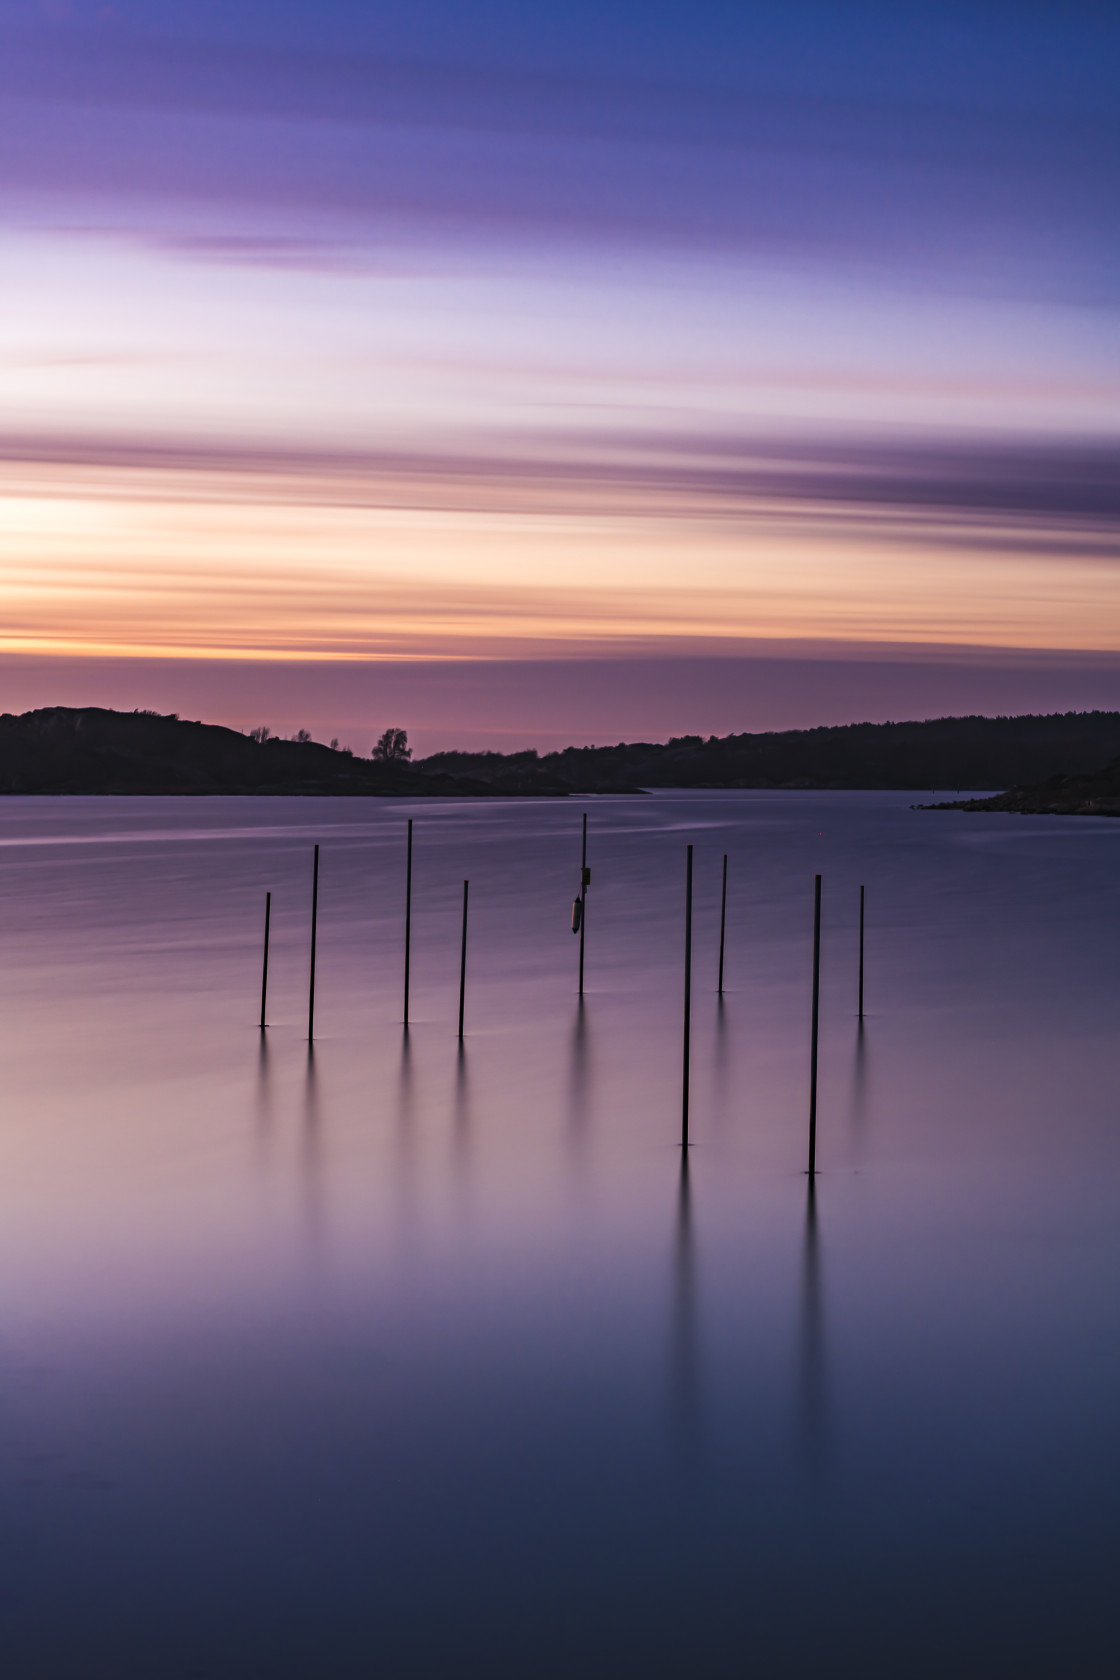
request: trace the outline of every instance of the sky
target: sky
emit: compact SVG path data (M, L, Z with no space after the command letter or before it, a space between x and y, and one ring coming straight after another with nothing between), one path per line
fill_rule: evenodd
M418 748L550 745L957 712L1120 706L1120 221L1120 10L1098 3L661 0L556 3L195 0L0 0L0 709L55 703L133 705L369 745L386 725L406 726Z

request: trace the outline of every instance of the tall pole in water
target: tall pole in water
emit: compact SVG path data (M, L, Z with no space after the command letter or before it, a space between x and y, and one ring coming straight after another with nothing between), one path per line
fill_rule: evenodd
M858 1019L862 1022L864 1015L864 934L865 912L865 886L861 884L860 889L858 988Z
M693 850L692 844L686 847L685 941L684 966L684 1010L683 1033L682 1100L682 1149L687 1150L689 1146L689 1100L690 1054L692 930Z
M271 891L266 891L263 951L261 1004L260 1026L263 1031L266 1026L266 1011L269 953L270 917Z
M725 942L727 888L728 857L724 853L722 865L722 885L719 953L718 980L718 995L722 997L723 993Z
M409 1020L410 960L411 902L412 872L413 820L408 818L407 827L406 873L405 934L404 969L404 997L403 1024L407 1028Z
M319 862L319 844L314 845L313 866L310 966L309 991L308 1040L313 1041L314 1031L317 921L317 901Z
M464 1036L465 987L467 947L468 901L469 881L464 880L463 889L460 983L458 1023L458 1037L461 1042Z
M585 946L587 870L587 814L583 812L582 819L581 878L580 884L581 906L579 941L579 974L578 995L582 998L584 994L584 968Z
M821 909L821 877L818 873L814 879L814 923L810 1078L809 1145L808 1173L811 1180L815 1174L816 1160L817 1081L819 1008L820 947Z

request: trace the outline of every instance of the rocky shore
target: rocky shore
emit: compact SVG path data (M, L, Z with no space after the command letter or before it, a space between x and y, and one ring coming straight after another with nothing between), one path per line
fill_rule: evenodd
M951 809L967 811L1000 811L1023 814L1079 815L1120 817L1120 756L1095 773L1051 777L1038 783L1014 787L1003 793L986 798L964 800L923 807L927 809Z

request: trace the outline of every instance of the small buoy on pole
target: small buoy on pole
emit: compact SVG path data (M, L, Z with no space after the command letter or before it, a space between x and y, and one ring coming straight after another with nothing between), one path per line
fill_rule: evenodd
M859 932L858 989L858 1018L861 1022L864 1017L864 934L865 912L865 886L861 884L860 889Z

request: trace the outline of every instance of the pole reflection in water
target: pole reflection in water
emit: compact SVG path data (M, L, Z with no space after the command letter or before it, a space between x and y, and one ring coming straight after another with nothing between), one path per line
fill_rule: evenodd
M581 996L577 1002L570 1040L571 1044L566 1145L568 1162L573 1182L583 1179L588 1163L591 1128L589 1098L591 1084L590 1048L585 1001Z
M728 1033L725 998L721 993L716 1000L713 1063L713 1101L715 1125L718 1136L725 1132L729 1117L728 1108L729 1039Z
M306 1066L301 1154L300 1158L308 1258L318 1262L322 1260L325 1248L326 1228L326 1212L322 1137L319 1107L319 1094L314 1045L309 1041Z
M394 1160L395 1166L396 1193L393 1199L397 1211L399 1228L402 1233L412 1233L416 1223L417 1177L414 1101L414 1079L410 1030L406 1025L402 1035L398 1080L398 1092Z
M858 1020L857 1025L853 1062L851 1092L851 1134L854 1154L858 1157L865 1139L868 1102L868 1069L867 1046L864 1020Z
M806 1468L812 1475L819 1475L824 1468L827 1444L827 1397L825 1364L821 1261L815 1180L811 1175L808 1182L803 1245L799 1389L802 1456Z
M670 1400L674 1438L680 1449L693 1454L700 1446L702 1427L699 1359L699 1338L695 1238L688 1152L682 1151L678 1191L674 1253L670 1359Z
M268 1041L266 1031L260 1030L255 1092L255 1125L256 1157L258 1168L263 1172L271 1165L273 1134L273 1109L271 1075Z
M473 1135L471 1122L470 1093L466 1048L464 1042L457 1045L451 1142L451 1164L453 1180L461 1198L465 1198L470 1183L473 1152Z

